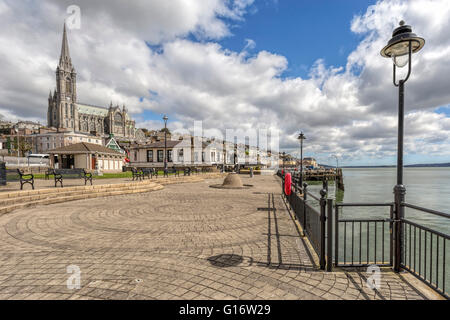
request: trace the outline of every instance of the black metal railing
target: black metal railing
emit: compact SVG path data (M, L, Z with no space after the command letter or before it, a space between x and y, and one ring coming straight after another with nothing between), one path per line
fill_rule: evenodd
M307 184L300 186L298 175L292 175L291 195L286 195L284 187L284 175L279 170L278 174L282 179L282 193L288 202L320 260L320 268L332 271L332 265L340 267L361 267L373 265L382 266L392 266L396 265L412 274L448 299L450 299L448 289L450 285L450 258L449 247L450 235L420 223L404 217L396 218L395 203L336 203L331 199L326 199L326 186L325 181L322 189L320 198L308 191ZM386 208L381 216L362 218L345 218L343 212L343 208L357 207ZM445 213L405 203L401 203L401 208L413 210L444 218L445 226L450 220L450 214ZM318 200L319 206L315 206L307 199ZM394 254L395 249L399 253L398 258ZM395 229L400 236L395 236Z
M400 266L449 299L448 285L450 273L449 262L449 247L448 242L450 239L450 235L444 233L405 218L401 219L403 232L402 247L402 258ZM441 217L445 219L450 219L450 214L445 213L413 205L403 202L402 206L417 211Z
M332 260L327 260L326 255L326 203L327 203L325 190L321 190L321 196L320 198L307 191L307 185L304 184L303 188L299 188L298 181L292 181L291 193L287 195L284 188L284 175L281 175L282 181L282 194L286 199L294 213L304 232L311 244L319 259L320 267L323 271L326 267L326 262ZM319 211L306 201L310 198L319 202Z
M347 266L351 267L360 266L367 266L375 264L379 266L393 266L393 232L393 217L394 203L335 203L334 223L335 231L334 248L335 252L334 254L335 266ZM346 207L389 207L389 215L384 218L374 218L356 219L352 218L342 219L340 209Z

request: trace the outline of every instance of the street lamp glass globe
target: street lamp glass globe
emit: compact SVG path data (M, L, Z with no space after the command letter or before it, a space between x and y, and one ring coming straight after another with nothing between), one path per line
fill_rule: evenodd
M392 59L394 63L398 68L402 68L406 66L408 64L409 60L409 54L404 54L406 55L397 55L399 56L394 55L393 54Z

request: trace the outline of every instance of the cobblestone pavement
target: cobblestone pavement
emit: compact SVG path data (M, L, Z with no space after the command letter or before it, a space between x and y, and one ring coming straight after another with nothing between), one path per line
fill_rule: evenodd
M17 211L0 217L0 299L420 299L424 297L401 276L388 272L383 272L380 291L372 291L366 285L366 273L362 271L325 273L318 271L280 195L278 178L271 176L258 176L253 179L244 178L244 183L254 184L253 188L242 190L222 190L208 187L222 181L216 179L197 183L171 185L157 192L70 202ZM66 272L69 265L79 266L81 273L80 289L67 289L67 280L72 275Z

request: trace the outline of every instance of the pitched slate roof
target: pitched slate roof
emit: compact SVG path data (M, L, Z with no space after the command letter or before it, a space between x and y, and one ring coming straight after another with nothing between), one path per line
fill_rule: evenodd
M84 142L80 142L82 143L73 144L48 151L49 154L66 154L83 153L92 154L97 153L102 154L119 155L123 155L116 151L98 144L93 144Z
M158 141L144 146L144 148L164 148L165 146L164 140L162 141ZM182 142L183 141L179 141L167 140L167 148L172 148L176 146Z
M77 103L78 111L81 114L86 114L99 116L106 117L108 114L108 109L107 109L103 107L95 106L87 104L81 103Z

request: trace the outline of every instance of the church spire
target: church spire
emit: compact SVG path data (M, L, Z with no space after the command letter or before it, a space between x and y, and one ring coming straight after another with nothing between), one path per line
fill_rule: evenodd
M64 23L63 35L61 53L59 67L63 69L69 69L68 71L73 68L72 67L70 55L68 42L66 28L66 24Z

